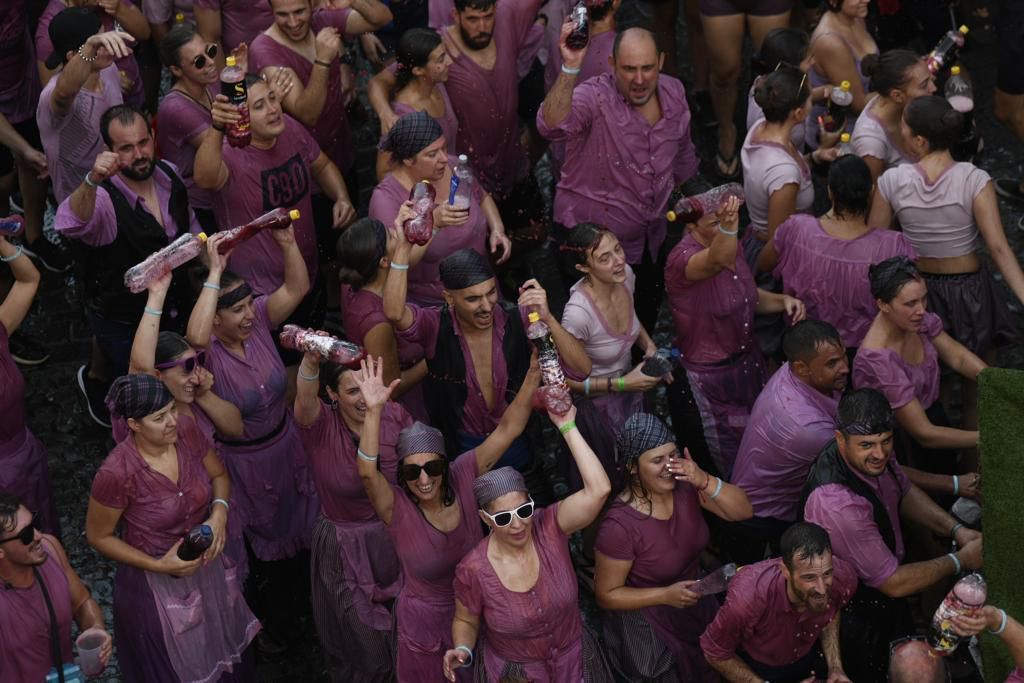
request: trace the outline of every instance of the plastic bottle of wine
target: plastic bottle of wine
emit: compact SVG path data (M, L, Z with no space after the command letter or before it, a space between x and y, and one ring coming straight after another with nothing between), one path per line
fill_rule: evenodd
M422 180L414 185L410 192L409 199L413 204L415 215L406 220L403 227L407 241L413 244L421 246L429 242L433 234L434 221L433 217L436 195L435 187L428 180Z
M580 0L574 7L570 14L570 18L573 23L573 28L566 38L566 46L573 50L580 50L584 48L588 45L590 36L588 10L584 1Z
M684 223L690 223L695 221L707 214L715 212L731 196L735 196L744 201L744 190L742 185L738 183L729 183L714 188L699 195L680 198L672 210L666 213L667 220L674 222L681 219Z
M540 316L535 310L528 314L527 336L538 350L538 360L544 385L541 392L541 397L546 408L552 413L559 415L563 415L568 412L572 405L572 400L561 365L559 355L548 326L540 320Z
M961 25L958 31L948 31L931 52L926 59L926 66L932 74L938 73L942 68L955 62L961 49L965 43L965 38L969 30L966 25Z
M283 347L306 353L310 352L319 354L323 359L346 366L352 366L364 359L366 354L363 348L351 342L340 340L332 336L316 332L296 325L288 324L283 327L280 336L280 342Z
M285 229L290 226L292 222L299 219L301 215L297 209L276 208L268 212L248 223L225 231L228 236L218 243L218 252L223 254L234 248L239 244L253 237L263 230L270 230Z
M143 261L126 271L124 278L124 285L133 293L143 292L151 282L198 256L204 247L207 237L204 232L196 235L188 234L182 235L162 249L152 254Z
M226 136L230 145L238 148L247 146L251 141L250 116L247 103L247 87L245 81L246 74L237 64L235 56L227 56L226 61L226 66L222 71L220 77L222 94L226 96L231 104L235 105L241 118L240 120L226 127Z
M951 620L953 616L972 615L984 606L987 598L987 585L983 577L975 572L965 576L956 583L936 610L932 620L928 640L929 644L934 652L943 656L951 654L959 645L961 638L953 629Z

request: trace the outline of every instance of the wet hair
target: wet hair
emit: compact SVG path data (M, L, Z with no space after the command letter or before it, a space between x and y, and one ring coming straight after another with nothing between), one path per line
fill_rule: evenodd
M865 217L869 210L873 186L870 169L862 158L854 154L847 154L835 160L830 167L828 177L828 188L831 193L833 211L837 217Z
M176 24L172 27L161 41L158 47L158 53L160 61L164 67L181 67L180 50L194 38L198 33L197 29L194 24L186 22L180 24Z
M773 123L780 123L786 120L794 110L804 105L811 93L806 74L795 66L784 66L758 79L754 91L754 99L763 110L766 120Z
M23 504L19 497L11 493L4 491L0 491L0 529L10 532L17 526L17 515L18 511Z
M365 217L356 221L338 237L336 247L339 269L339 280L357 290L374 280L377 276L379 260L386 255L387 244L385 228L381 222L373 218ZM384 235L383 244L380 235Z
M755 56L752 63L756 75L762 75L770 73L781 66L786 65L797 67L807 56L809 45L809 37L807 33L800 29L789 27L772 29L764 38L761 48Z
M160 364L172 361L192 349L188 341L178 333L167 331L161 331L158 336L155 350L154 359L156 364Z
M920 62L920 57L914 52L904 49L894 49L878 54L868 54L862 59L860 68L862 75L870 79L870 90L887 97L893 90L903 88L908 80L908 71Z
M576 225L569 233L568 239L560 249L568 254L574 264L585 265L587 259L599 245L604 236L612 233L606 227L593 223L585 222Z
M873 298L887 303L893 300L908 282L923 280L914 262L905 256L895 256L869 267L869 281Z
M868 435L881 434L893 431L894 427L894 414L888 399L876 389L864 388L850 391L841 398L837 411L837 429L844 434Z
M794 567L794 561L798 559L809 559L833 552L828 532L822 527L816 524L807 522L797 522L789 527L783 534L780 540L780 552L784 563L791 571Z
M413 28L404 32L398 42L395 53L397 67L393 92L399 92L414 79L413 69L426 66L432 53L442 42L441 36L434 29L424 28Z
M587 8L589 21L594 22L603 21L613 9L613 0L607 0L599 4L588 4Z
M257 84L261 84L266 85L270 88L269 84L263 76L259 74L247 73L245 77L245 82L247 90Z
M913 134L924 138L928 143L930 151L948 150L960 134L964 122L963 115L954 109L944 97L931 95L914 98L904 108L904 120Z
M140 117L146 124L147 130L150 129L148 120L143 112L136 106L125 104L120 104L108 108L102 115L99 124L100 133L103 140L107 147L112 149L113 145L109 132L111 123L116 120L122 125L126 127L134 124L136 117Z
M783 337L782 344L783 352L790 363L799 361L807 363L818 355L818 351L822 346L843 347L841 336L834 326L827 322L813 319L805 319L795 324L786 331Z
M460 13L470 9L480 11L484 11L488 10L496 4L496 0L454 0L454 6L456 11Z
M649 39L653 42L656 51L656 55L660 55L663 51L659 40L657 34L648 27L643 25L633 25L621 29L617 31L613 42L612 55L613 61L617 61L618 52L622 41L628 32L633 31L640 31L646 34Z

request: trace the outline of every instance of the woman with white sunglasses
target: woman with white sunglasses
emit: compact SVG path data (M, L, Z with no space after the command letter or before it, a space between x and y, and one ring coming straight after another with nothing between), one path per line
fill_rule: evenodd
M563 416L548 413L568 444L583 482L583 489L548 507L536 509L521 474L507 466L478 477L472 486L481 518L491 531L459 564L455 573L455 616L452 628L454 647L444 654L443 669L448 681L455 681L457 670L477 662L475 676L478 681L528 680L537 682L586 681L590 683L613 680L593 635L583 626L577 603L577 581L566 537L594 522L610 492L610 482L603 466L575 426L575 407Z

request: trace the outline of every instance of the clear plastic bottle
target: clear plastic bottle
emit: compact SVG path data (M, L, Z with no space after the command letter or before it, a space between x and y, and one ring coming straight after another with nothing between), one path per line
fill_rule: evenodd
M972 616L985 605L987 597L987 584L981 575L975 572L960 579L938 607L932 619L928 641L933 651L937 654L944 656L951 654L959 645L961 637L953 631L951 619L955 616L968 615Z
M711 595L720 593L726 590L730 581L735 575L737 571L737 565L734 563L729 563L710 573L690 586L689 590L694 593L701 596Z
M838 147L838 156L843 156L853 154L855 154L852 147L850 133L844 132L840 135L840 139Z
M833 133L845 127L848 114L853 101L850 81L843 80L838 87L831 90L827 107L822 119L824 131Z
M231 229L224 233L228 235L218 245L218 252L223 254L234 248L239 244L253 237L263 230L270 230L285 229L290 226L292 222L299 219L301 215L297 209L276 208L268 212L248 223Z
M967 75L963 73L960 66L954 65L951 69L951 74L945 85L944 92L946 98L952 107L962 115L963 121L959 136L951 149L952 156L958 161L969 161L980 150L981 142L973 115L974 104L973 87Z
M668 349L659 349L656 354L646 359L641 368L641 372L645 375L652 377L661 377L672 372L673 366L671 351Z
M228 98L229 102L237 107L241 119L237 122L226 126L226 136L230 145L238 148L247 146L251 141L250 116L247 103L247 87L245 81L246 74L237 64L235 56L227 56L226 65L220 74L221 86L221 93Z
M0 236L9 237L15 236L21 233L24 228L24 220L22 216L15 214L4 218L0 218Z
M466 154L461 154L458 158L458 162L453 170L450 185L449 204L455 209L469 210L471 204L473 176Z
M330 335L322 334L296 325L288 324L283 327L279 337L282 347L299 351L316 353L326 360L343 365L352 366L363 360L366 356L364 349L356 344L338 339Z
M588 45L590 36L589 19L587 7L584 1L580 0L574 7L570 14L570 18L573 24L572 30L566 38L566 46L573 50L580 50L584 48Z
M744 190L742 185L738 183L729 183L714 188L696 196L680 198L673 208L666 213L667 220L674 222L681 219L684 223L694 222L704 215L715 212L731 196L739 197L741 204L744 199Z
M528 314L527 336L538 350L538 360L544 385L540 392L542 400L547 410L558 415L563 415L568 412L572 405L572 400L570 392L566 383L558 352L551 335L549 327L541 321L538 313L534 311Z
M414 185L410 192L409 199L413 204L415 215L405 221L403 227L407 241L413 244L421 246L429 242L433 234L434 223L433 218L433 210L435 205L436 193L434 186L428 180L422 180Z
M948 31L931 52L926 59L926 66L932 74L937 74L944 67L956 61L960 50L965 43L965 38L969 30L966 25L961 25L957 31Z
M196 235L188 234L182 235L162 249L152 254L143 261L126 271L124 278L124 285L133 293L143 292L151 282L198 256L203 250L207 237L204 232Z
M185 23L185 16L183 12L179 12L175 14L175 24L180 25Z
M187 535L184 541L179 547L177 551L177 556L184 561L191 561L199 558L212 544L213 539L212 530L210 526L203 524L192 528Z

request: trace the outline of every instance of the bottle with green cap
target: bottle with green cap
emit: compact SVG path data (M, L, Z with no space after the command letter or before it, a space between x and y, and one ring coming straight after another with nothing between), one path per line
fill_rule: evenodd
M958 31L948 31L928 56L926 60L926 66L932 74L936 74L946 66L956 62L960 50L965 45L965 38L969 30L966 25L961 25Z
M850 81L845 80L840 83L839 88L833 87L830 92L828 104L822 120L822 124L825 131L833 133L844 128L853 99Z
M248 223L226 231L227 236L218 243L218 252L223 254L234 248L239 244L253 237L258 233L265 230L278 230L287 228L302 216L297 209L276 208L262 215Z
M220 74L221 86L221 93L236 107L241 118L236 122L227 125L225 131L229 144L234 147L246 147L251 141L250 117L247 102L247 87L245 82L246 72L238 65L235 57L231 55L226 58L226 65Z
M126 271L124 278L125 287L133 293L139 293L145 290L151 282L158 279L179 266L190 261L201 253L207 238L205 233L201 232L195 235L189 234L182 235L165 247L149 256L145 260Z

